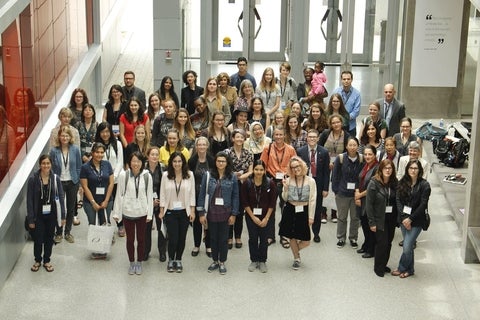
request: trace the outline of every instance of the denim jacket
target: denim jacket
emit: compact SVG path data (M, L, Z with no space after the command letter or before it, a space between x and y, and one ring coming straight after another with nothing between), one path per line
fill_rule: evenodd
M70 173L72 180L73 184L78 184L80 179L80 173L82 162L80 153L80 149L75 145L70 145L68 153L69 155L69 163ZM52 160L52 171L59 176L61 175L63 157L62 159L62 152L60 147L55 147L50 150L50 156Z
M221 179L221 191L223 198L225 207L231 209L232 215L239 215L239 188L237 178L233 173L231 176L227 178ZM197 210L200 216L205 215L206 180L207 182L207 172L202 176L202 181L200 187L200 192L198 198L197 206ZM218 181L209 173L208 191L209 199L213 198Z

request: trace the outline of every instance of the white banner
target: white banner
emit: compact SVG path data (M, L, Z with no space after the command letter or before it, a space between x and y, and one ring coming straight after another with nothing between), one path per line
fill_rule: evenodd
M463 5L463 1L445 0L416 0L414 29L412 47L412 56L410 86L425 87L456 87L457 83L457 79L459 56Z

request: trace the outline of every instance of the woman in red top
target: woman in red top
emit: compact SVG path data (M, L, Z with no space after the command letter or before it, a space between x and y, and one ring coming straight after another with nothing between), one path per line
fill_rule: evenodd
M141 124L145 126L147 136L150 137L150 120L147 114L145 114L145 108L141 102L138 98L134 96L129 100L127 109L125 113L120 116L120 141L125 149L129 143L133 142L134 136L134 130L136 126Z

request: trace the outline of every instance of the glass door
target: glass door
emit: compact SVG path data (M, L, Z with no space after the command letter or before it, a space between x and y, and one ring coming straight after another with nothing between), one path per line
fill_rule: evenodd
M217 0L213 2L213 10L215 19L213 19L213 39L212 58L215 60L235 60L240 56L244 56L250 59L260 61L276 60L280 61L284 59L284 53L286 45L287 29L287 9L286 0Z

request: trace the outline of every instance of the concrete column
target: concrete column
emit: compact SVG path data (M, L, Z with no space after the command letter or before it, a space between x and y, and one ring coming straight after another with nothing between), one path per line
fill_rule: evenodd
M153 61L154 91L159 89L162 78L167 75L172 77L177 95L181 94L179 90L183 87L181 78L183 69L182 36L181 0L174 1L153 1Z
M298 82L296 83L304 82L303 69L303 63L308 61L308 40L309 16L308 12L309 8L309 1L290 1L291 11L292 9L290 24L290 43L286 45L290 48L290 60L289 62L292 66L291 76Z

